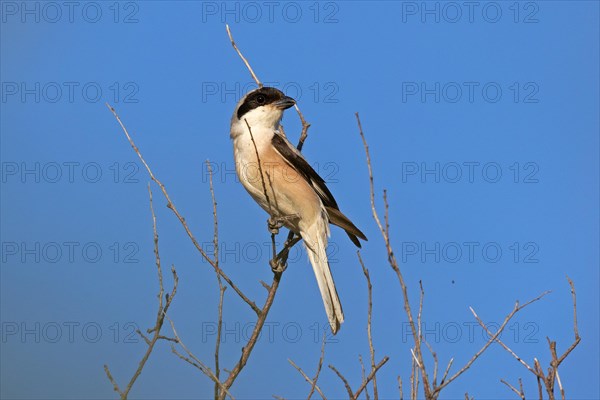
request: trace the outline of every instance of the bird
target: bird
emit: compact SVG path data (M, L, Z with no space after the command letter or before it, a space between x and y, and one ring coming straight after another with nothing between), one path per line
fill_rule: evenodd
M238 178L251 197L270 215L270 221L275 220L302 238L315 275L332 333L336 334L344 320L344 315L327 258L326 248L330 234L329 223L344 229L350 239L358 248L362 247L359 238L366 241L366 236L340 210L336 201L325 182L311 166L297 148L289 142L282 130L280 124L285 110L295 105L296 101L276 88L263 86L246 93L237 104L231 119L230 134L233 144L234 156Z

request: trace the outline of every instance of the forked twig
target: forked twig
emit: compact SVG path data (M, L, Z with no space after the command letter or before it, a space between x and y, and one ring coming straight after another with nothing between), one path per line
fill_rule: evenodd
M572 296L573 304L573 319L574 341L560 357L557 355L556 342L547 338L549 346L551 359L547 374L545 374L537 358L534 358L534 367L530 366L509 347L497 337L496 341L521 364L536 377L538 388L538 395L541 400L542 397L542 383L546 390L549 400L555 400L554 387L556 381L558 383L560 394L562 399L566 399L564 388L559 374L558 367L580 342L581 338L579 335L577 320L577 312L576 293L574 285L571 279L567 276ZM521 386L520 392L516 390L506 382L502 381L514 391L524 398L524 393ZM489 330L478 317L476 317L478 322L486 331L489 335Z
M521 306L517 300L513 309L505 318L503 322L496 332L495 332L478 352L473 355L469 361L457 372L434 389L434 393L439 394L440 391L470 368L470 367L493 342L499 337L509 321L510 321L515 314L532 303L537 301L549 293L549 291L547 291L522 305ZM477 320L479 318L471 306L470 309Z
M304 378L310 385L311 383L311 388L309 393L306 400L310 400L315 390L318 392L323 400L327 400L324 394L320 388L317 384L317 381L322 367L324 356L324 351L325 339L324 337L321 353L317 370L316 374L314 378L310 378L301 368L290 359L288 361Z
M105 372L115 391L120 395L121 399L127 399L128 395L136 381L140 375L154 348L158 340L162 339L173 340L164 336L160 333L168 310L172 302L177 291L178 281L178 276L173 265L171 269L174 281L173 287L171 291L166 297L166 302L163 306L164 288L160 254L159 253L159 248L157 224L153 204L153 198L151 189L148 183L149 202L153 224L153 234L155 261L159 281L158 306L156 322L153 328L147 330L147 333L153 333L152 338L147 337L138 331L146 343L147 347L145 354L139 362L138 367L125 388L122 391L110 372L108 365L104 365Z
M212 380L219 388L219 395L223 397L228 396L233 400L233 396L229 393L228 388L221 382L207 365L206 365L191 352L184 343L179 336L175 328L173 321L168 317L167 318L169 321L175 338L177 342L185 352L186 352L187 356L180 354L172 344L171 348L172 352L180 358L200 370L204 374Z
M519 378L520 390L516 388L512 385L506 381L502 379L500 381L504 384L511 390L518 395L521 400L525 400L525 395L523 391L523 388L521 378Z

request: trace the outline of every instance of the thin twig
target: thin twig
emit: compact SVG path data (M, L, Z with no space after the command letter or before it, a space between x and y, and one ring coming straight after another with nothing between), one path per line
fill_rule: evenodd
M360 119L359 114L355 113L360 135L362 140L365 152L370 184L370 196L372 215L378 226L384 240L388 257L388 263L395 272L401 286L403 297L405 310L415 343L415 354L423 382L425 397L430 399L431 395L431 389L429 381L429 377L427 373L421 350L421 340L414 321L409 299L407 287L400 269L390 242L389 233L389 225L387 195L385 191L384 192L385 221L386 227L384 228L378 215L375 203L374 186L374 181L371 160L368 145L364 135Z
M220 382L220 345L222 333L223 317L223 304L225 291L227 287L223 285L220 274L216 273L216 276L219 288L218 320L217 329L217 333L215 341L215 351L214 355L215 365L215 376L217 381ZM213 244L214 248L213 257L215 263L219 268L219 238L217 205L213 182L213 169L208 159L206 163L209 174L209 185L213 207L213 225L214 229L213 236ZM220 388L219 384L215 381L214 390L214 398L218 398Z
M440 382L440 384L444 383L447 377L454 360L454 358L451 358L449 361L449 362L444 373Z
M399 393L399 399L402 400L403 400L403 385L401 377L398 374L397 378Z
M308 399L310 400L312 393L316 388L317 391L321 396L324 400L326 399L323 393L317 384L315 379L311 379L297 364L295 364L293 360L289 359L288 360L288 361L304 378L310 385L311 383L311 394L310 392L307 398Z
M523 396L522 400L525 400L525 395L523 387L522 379L520 378L518 379L519 383L520 392Z
M296 110L301 122L302 126L301 134L299 140L297 147L298 150L301 151L305 141L307 137L308 130L311 125L306 121L297 104L295 104L295 110Z
M226 24L226 29L231 43L233 47L239 56L246 66L251 75L255 82L259 87L263 87L262 82L258 78L247 60L237 46L235 42L228 24ZM304 143L307 137L308 130L311 125L306 121L297 104L294 105L295 109L300 119L302 126L299 142L297 146L297 150L301 151Z
M347 391L348 395L350 399L353 399L353 395L352 390L347 380L334 366L330 364L328 367L333 370L336 374L342 381Z
M579 334L577 319L577 312L576 293L574 285L572 280L568 277L567 277L571 290L572 297L573 303L574 327L574 333L575 337L574 341L571 345L558 359L556 365L558 367L580 342L581 338Z
M192 365L198 369L204 374L210 378L213 382L219 386L220 395L224 397L226 395L233 399L232 395L229 392L227 387L225 387L223 383L219 381L216 376L208 366L206 365L191 352L184 343L179 336L175 328L174 322L167 316L172 329L174 335L177 342L181 347L187 354L186 356L178 352L174 346L171 347L172 352L178 356L178 357Z
M363 383L357 390L354 394L352 398L357 400L359 396L364 389L365 389L369 382L373 380L376 375L376 374L381 367L389 360L389 356L385 356L371 371L364 382Z
M542 381L546 381L540 364L536 357L535 359L534 357L534 368L535 368L538 387L538 391L539 399L542 400L543 398L542 385Z
M423 342L429 350L433 358L434 362L433 384L434 387L437 386L438 363L438 359L437 354L426 340L423 341Z
M371 370L375 370L375 352L373 343L372 332L372 286L370 278L369 270L365 266L359 251L357 251L357 255L365 277L367 281L368 293L368 309L367 332L369 345L371 365ZM375 400L378 400L378 395L376 375L373 378L373 395Z
M310 400L314 391L317 387L317 383L322 367L324 360L324 355L326 340L326 336L324 333L322 341L321 350L321 351L319 360L317 370L313 379L313 383L311 387L311 389L307 397L307 400ZM322 392L319 389L319 392L324 400L326 400L326 399Z
M502 379L499 380L506 385L511 390L516 394L518 395L520 399L525 400L525 396L521 389L521 391L520 391L506 381ZM521 382L520 378L519 381ZM521 388L522 390L522 385Z
M262 87L263 85L254 72L252 68L247 60L238 48L234 40L232 35L228 24L226 24L226 28L231 44L235 50L246 66L256 83L259 87Z
M270 266L274 272L283 272L286 266L277 257L275 237L278 232L278 227L273 227L270 225L277 225L277 218L274 214L270 198L267 189L261 161L256 143L250 126L247 120L244 120L247 126L255 152L257 160L259 174L260 174L263 191L265 197L269 208L269 219L268 223L271 234L271 240L273 257L270 261ZM274 194L272 182L267 171L266 173L271 191ZM292 239L294 233L290 232ZM290 243L289 239L286 243Z
M411 367L410 384L411 392L410 396L411 400L417 400L418 388L419 381L418 376L418 369L417 364L415 361L414 357L411 357ZM412 354L412 349L411 352Z
M252 131L251 127L246 119L244 119L245 124L246 123L250 136L255 152L259 172L261 179L262 187L267 203L269 207L269 213L272 217L273 213L271 202L268 194L264 176L258 150ZM271 190L273 190L272 188L271 186Z
M365 382L366 380L366 376L364 364L362 359L362 355L359 354L359 362L361 366L361 378L362 376L361 384ZM368 386L367 388L366 386L365 391L366 400L370 400L370 396L368 390Z
M119 394L121 396L122 396L122 392L119 387L117 383L113 377L110 371L108 366L105 363L104 368L104 370L109 380L113 386L113 390Z
M558 368L556 370L556 377L559 388L559 390L561 394L561 399L564 400L565 400L565 392L559 375Z
M256 344L264 325L267 316L274 301L277 290L281 281L282 273L280 272L274 272L274 277L264 304L262 308L250 337L245 345L242 349L242 353L238 362L230 372L226 380L223 385L226 389L230 388L246 364L254 347ZM224 399L224 394L221 393L220 399Z
M360 387L353 393L350 385L348 381L334 366L330 364L329 366L343 382L346 389L351 400L357 399L368 384L372 381L376 374L383 365L389 361L389 357L385 356L370 372L368 376L364 379Z

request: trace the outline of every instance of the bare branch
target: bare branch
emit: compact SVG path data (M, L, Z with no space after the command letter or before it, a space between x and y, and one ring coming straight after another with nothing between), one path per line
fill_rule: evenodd
M334 366L330 364L329 368L333 370L336 374L342 381L348 393L350 399L353 400L358 398L362 392L367 386L374 378L379 370L383 365L389 361L389 357L385 356L370 372L368 376L364 379L361 385L356 392L352 393L352 390L348 381Z
M525 400L525 396L523 386L522 380L523 379L519 378L519 383L520 393L524 394L523 395L523 399L521 400Z
M367 282L368 292L368 309L367 332L369 345L371 364L371 370L375 370L375 353L372 336L372 286L368 269L365 266L359 251L357 251L357 255ZM378 400L378 395L376 375L373 378L373 393L374 399Z
M297 147L298 150L301 151L303 147L305 141L307 137L308 130L311 125L312 124L307 123L297 104L296 103L295 108L300 119L302 126L301 134L299 140Z
M374 219L383 235L387 246L387 231L383 227L380 221L378 214L376 210L374 190L374 181L372 169L372 165L370 155L369 148L364 135L358 112L355 113L359 129L359 133L361 137L365 151L368 170L370 183L370 197L372 213Z
M522 383L520 378L519 381L521 386L521 390L516 389L516 388L506 381L502 379L500 381L510 388L509 389L513 391L514 393L518 395L520 399L525 400L525 396L522 390Z
M247 60L243 55L237 46L234 40L232 35L228 24L226 24L226 28L231 44L235 50L246 66L256 83L259 87L262 87L263 85L254 72L252 68Z
M269 215L273 215L271 203L267 190L264 175L261 164L258 150L254 138L251 127L246 119L244 119L248 129L253 146L255 151L259 173L260 174L263 191L263 193L265 196L267 203L269 207Z
M574 341L568 349L558 358L556 363L556 367L558 367L580 342L581 338L579 335L577 319L577 314L576 293L575 288L573 283L571 279L567 277L571 290L572 297L573 301L574 327L574 333L575 337Z
M498 343L507 351L518 361L530 371L534 374L536 374L536 373L533 368L532 368L521 358L511 349L498 337L496 340L497 344ZM477 316L476 317L476 318L479 324L486 332L489 336L493 336L492 332L488 329L484 322Z
M274 301L277 290L279 286L282 275L282 272L274 272L274 277L264 304L259 314L255 325L250 337L245 345L242 349L242 353L238 362L230 372L226 380L223 385L226 389L230 388L244 367L256 343L263 328L267 316ZM224 394L221 393L220 399L224 399Z
M118 393L122 398L123 394L118 385L114 379L109 369L108 365L105 364L104 366L104 370L109 380L113 386L114 391Z
M364 389L365 389L369 382L375 378L376 374L381 367L389 360L389 356L385 356L371 371L364 382L363 383L357 390L354 394L352 398L357 400L359 396Z
M368 146L363 132L359 114L355 113L360 134L364 147L369 175L371 208L373 217L377 224L384 240L388 257L388 263L396 274L402 289L405 310L415 343L415 355L423 383L425 395L426 398L431 397L431 389L428 376L422 354L421 349L421 338L414 321L409 299L407 287L402 274L400 270L391 245L389 235L389 224L387 196L386 192L384 191L385 220L386 226L383 226L377 212L375 204L374 185L374 181L371 160Z
M215 376L217 381L220 382L220 345L222 332L223 318L223 304L225 291L227 287L223 285L220 274L216 273L217 282L219 287L218 321L217 326L217 333L215 341L215 351L214 355L215 365ZM213 258L218 268L219 266L219 245L218 222L217 204L216 199L213 182L213 171L209 160L205 160L209 174L209 185L213 207L213 225L214 229L213 236L213 243L214 247ZM214 398L218 398L220 388L219 383L215 382L214 389Z
M366 380L366 376L364 364L362 357L363 356L359 354L358 359L359 357L359 362L361 366L361 378L362 376L361 384L365 382ZM370 400L370 396L368 390L368 386L367 388L366 386L365 391L366 400Z
M410 382L411 394L410 396L411 400L416 400L418 396L418 392L419 380L418 376L419 372L417 363L415 361L414 354L411 348L411 353L414 357L411 357L411 369Z
M522 305L517 301L512 311L507 315L499 328L496 332L486 343L462 368L446 381L442 383L436 388L434 389L434 393L438 393L451 382L457 378L469 368L479 357L500 335L509 321L510 321L515 314L532 303L539 300L550 292L548 290L537 297ZM479 318L471 306L470 309L477 320Z
M540 364L536 357L535 359L534 357L534 365L536 373L538 387L538 391L539 399L543 400L542 384L543 380L545 383L545 377Z
M219 363L220 351L220 345L222 333L223 317L223 308L224 296L226 288L221 282L218 276L219 290L218 320L217 335L215 341L215 373L217 380L220 380L220 367ZM215 383L215 397L218 398L219 392L219 386Z
M190 351L181 339L176 331L174 323L171 318L167 316L174 336L177 342L186 353L186 356L178 352L174 346L171 347L172 352L178 356L178 357L192 365L198 369L215 383L219 386L220 394L224 399L225 395L226 395L233 399L232 395L228 392L228 388L220 381L208 366L207 366Z
M307 400L310 400L312 395L317 387L317 383L320 373L321 372L324 359L324 355L326 339L326 335L324 333L322 341L320 357L316 373L314 378L313 379L313 383L310 391L307 397ZM323 395L323 394L319 389L319 392L324 400L326 400L326 399Z
M243 55L237 46L233 38L230 28L228 24L226 24L226 30L232 46L235 50L247 68L255 82L259 87L263 87L262 82L258 78L254 71L247 60ZM301 152L305 139L306 141L308 129L311 126L306 121L297 104L295 108L300 119L302 126L301 134L297 148Z
M309 377L308 376L305 372L290 359L288 359L288 361L304 378L310 385L311 383L311 391L308 396L307 398L310 400L311 397L314 390L316 389L317 391L321 396L324 400L326 399L323 393L317 384L316 380Z
M397 378L399 393L399 399L402 400L403 400L403 387L402 380L400 376L397 377Z
M423 342L429 350L434 360L434 366L433 385L434 387L437 386L438 363L438 359L437 354L426 340L423 341Z
M348 394L350 400L354 398L353 395L352 390L347 380L334 366L330 364L329 367L329 368L333 370L336 374L342 381L343 382Z
M559 375L558 368L557 368L555 372L561 395L561 399L564 400L565 400L565 392Z
M440 384L444 383L447 377L454 360L454 358L451 358L448 364L440 382Z

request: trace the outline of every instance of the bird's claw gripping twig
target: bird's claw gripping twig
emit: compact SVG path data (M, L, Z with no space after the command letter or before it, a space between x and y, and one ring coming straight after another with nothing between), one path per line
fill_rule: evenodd
M287 221L297 218L298 218L297 214L292 214L292 215L271 217L267 220L268 228L270 233L276 235L279 233L279 229L283 227Z
M277 235L279 233L279 229L283 226L283 222L281 218L274 217L270 217L267 221L268 229L269 230L271 234Z
M279 256L275 258L270 260L269 263L273 272L276 273L283 273L287 268L287 262L284 262Z

